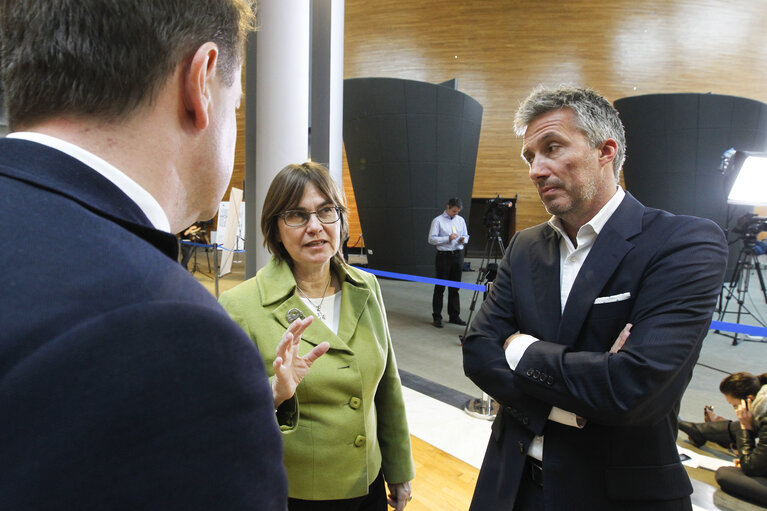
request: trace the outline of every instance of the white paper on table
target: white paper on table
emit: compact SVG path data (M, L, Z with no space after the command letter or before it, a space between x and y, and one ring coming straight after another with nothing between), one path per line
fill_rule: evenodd
M710 456L704 455L678 445L676 446L681 457L687 456L687 459L682 462L684 465L696 468L702 468L715 471L719 468L727 466L735 466L731 460L726 460Z

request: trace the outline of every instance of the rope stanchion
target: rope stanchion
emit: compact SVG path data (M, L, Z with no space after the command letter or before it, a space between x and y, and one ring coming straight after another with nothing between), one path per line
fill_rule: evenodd
M192 246L202 247L207 248L218 248L229 252L238 253L243 253L246 251L243 249L237 249L235 250L226 248L222 245L218 244L204 244L193 242L186 240L180 240L181 244Z
M219 270L218 249L229 252L236 253L244 253L245 249L229 249L217 243L211 244L206 244L194 242L187 240L180 240L181 244L195 247L212 248L214 257L214 277L215 295L217 299L219 295ZM210 271L210 262L208 261L209 269Z

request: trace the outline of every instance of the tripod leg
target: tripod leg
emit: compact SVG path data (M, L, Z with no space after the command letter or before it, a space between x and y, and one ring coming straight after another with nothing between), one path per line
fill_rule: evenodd
M500 243L501 253L503 255L503 247L502 242L499 236L495 236L494 238L488 237L488 238L478 270L476 285L480 285L483 281L488 273L487 266L490 262L496 240ZM479 291L475 289L469 309L469 313L463 335L459 336L462 345L464 339L467 334L475 308Z
M752 261L754 255L748 252L742 265L743 270L739 277L736 300L738 304L738 308L736 318L736 323L740 324L742 311L748 291L750 278L751 277L750 273ZM738 345L738 333L735 333L733 337L733 341L732 345Z
M767 303L767 291L765 287L765 284L761 269L761 265L758 261L756 254L754 257L755 262L754 263L755 268L763 295L766 305Z
M722 287L723 294L726 286L727 289L726 294L727 296L721 309L718 319L720 321L723 319L730 301L735 294L735 291L739 286L740 281L742 277L742 273L744 262L746 255L742 250L733 270L729 285Z
M197 254L197 246L192 246L193 252L193 266L192 273L196 273L198 271Z

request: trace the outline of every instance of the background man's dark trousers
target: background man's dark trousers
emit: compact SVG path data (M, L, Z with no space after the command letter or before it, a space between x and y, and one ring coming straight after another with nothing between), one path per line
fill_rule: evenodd
M457 250L455 251L437 251L435 260L436 274L437 279L449 280L459 282L461 281L462 270L464 258L464 250ZM447 311L450 322L458 322L460 319L460 305L458 288L452 287L448 287L448 300ZM442 321L442 312L444 290L446 286L439 285L435 285L432 304L433 306L433 318L435 322Z

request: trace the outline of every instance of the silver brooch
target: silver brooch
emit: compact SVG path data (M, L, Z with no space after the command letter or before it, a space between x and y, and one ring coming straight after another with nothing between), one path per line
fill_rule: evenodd
M286 318L289 323L291 323L297 319L304 319L305 317L301 310L297 308L292 308L286 313Z

